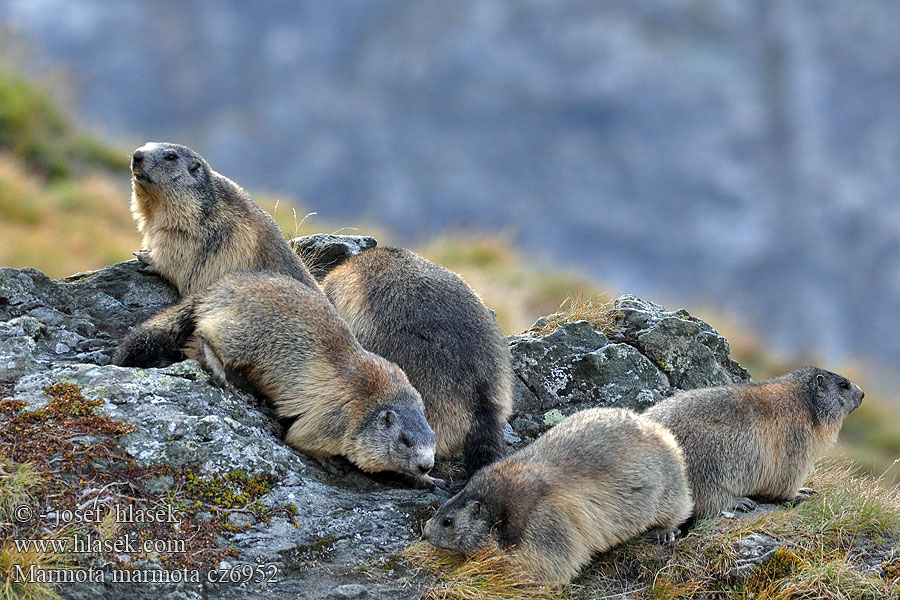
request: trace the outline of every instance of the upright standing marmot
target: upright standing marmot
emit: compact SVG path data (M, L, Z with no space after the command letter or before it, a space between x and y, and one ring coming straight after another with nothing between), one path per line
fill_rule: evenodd
M467 475L505 455L502 429L511 409L511 368L508 348L492 314L472 289L457 275L407 250L388 248L376 248L352 257L329 273L321 284L325 292L363 347L399 365L423 398L427 418L437 436L437 455L462 453Z
M317 290L318 286L298 256L292 251L272 217L252 201L238 185L213 170L200 155L181 145L151 142L135 150L132 159L132 212L143 235L144 250L136 255L177 288L180 295L186 295L206 287L227 273L238 270L270 271L285 274Z
M804 367L780 377L762 382L693 390L679 393L648 409L643 415L668 427L681 445L692 484L696 517L712 516L731 508L750 508L756 504L748 496L779 500L794 500L818 458L836 441L844 417L859 406L864 395L860 388L843 377L818 368Z
M362 348L323 295L284 275L248 272L231 274L155 316L128 334L114 354L112 363L124 366L149 366L160 357L177 357L182 349L211 372L213 378L223 384L227 370L242 374L257 390L271 400L280 419L293 419L285 440L300 451L315 457L344 456L365 471L400 471L429 486L434 482L427 474L434 464L435 434L426 422L421 398L399 367Z
M681 452L671 433L661 426L626 409L595 408L578 412L557 424L527 448L476 473L461 492L445 503L425 525L425 536L435 546L472 553L491 542L511 553L515 560L541 580L568 583L591 558L592 553L606 550L653 527L659 538L674 539L678 525L691 515L692 503Z

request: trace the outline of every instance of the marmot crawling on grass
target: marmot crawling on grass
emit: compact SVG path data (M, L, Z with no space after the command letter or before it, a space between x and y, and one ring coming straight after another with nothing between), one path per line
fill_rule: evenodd
M224 384L227 370L239 373L272 402L280 419L294 419L287 430L286 441L302 452L320 459L341 454L366 472L398 471L429 487L435 483L427 474L434 465L435 434L426 421L421 397L396 365L362 348L324 296L292 278L275 274L249 272L229 274L208 288L184 299L128 333L111 360L119 366L151 366L163 360L181 359L181 351L200 362L220 384Z
M784 501L800 498L801 486L809 475L816 461L836 440L844 418L861 404L864 394L858 386L835 373L812 367L804 367L780 377L762 382L684 391L664 400L644 412L645 416L669 428L677 439L683 451L693 489L696 517L713 516L734 508L749 509L755 506L751 496Z
M672 434L663 427L627 409L596 408L578 412L554 426L531 445L475 474L461 492L446 502L425 525L425 537L435 546L472 553L491 543L509 552L513 559L539 580L568 583L595 554L651 529L659 539L674 539L678 525L691 516L692 502L681 452Z
M200 155L181 145L150 142L137 149L132 156L132 213L143 236L144 250L134 254L174 286L182 296L205 288L227 273L239 270L269 271L288 275L314 289L319 287L296 253L292 251L273 218L251 200L244 190L227 178L214 171Z
M437 455L462 454L467 475L506 455L502 429L512 408L510 355L506 343L492 314L475 292L457 275L409 251L395 248L375 248L354 256L331 271L321 283L326 294L363 347L395 363L403 369L412 384L422 394L426 416L437 436Z

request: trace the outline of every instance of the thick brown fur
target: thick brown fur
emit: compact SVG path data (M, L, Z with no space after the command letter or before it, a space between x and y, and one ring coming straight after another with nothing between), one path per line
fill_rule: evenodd
M423 398L427 418L437 436L437 455L450 455L462 452L467 475L506 455L502 430L512 407L510 358L508 348L492 314L475 292L457 275L407 250L378 247L353 257L334 269L321 283L326 294L363 346L400 366Z
M270 271L285 274L317 290L318 285L297 255L291 249L272 217L252 201L246 192L234 182L212 170L202 157L188 148L175 144L150 142L135 151L132 158L132 213L143 236L144 250L135 255L177 288L182 296L205 288L226 274L238 270Z
M436 546L472 553L491 543L506 550L539 580L565 583L574 578L595 552L601 552L651 529L665 537L677 532L677 525L687 519L693 509L682 454L672 434L663 427L627 409L596 408L578 412L553 427L531 445L475 474L462 491L445 503L425 525L425 537Z
M681 445L692 484L696 518L713 516L736 507L752 507L751 497L786 501L796 499L815 462L836 440L844 417L859 406L864 394L860 388L839 375L818 368L804 367L778 378L756 383L701 389L678 393L645 411L644 415L668 427Z
M286 434L286 441L302 452L321 459L341 454L366 472L398 471L429 485L432 481L425 473L433 467L435 438L425 419L421 398L399 367L361 347L344 322L322 295L290 277L253 271L228 274L210 287L155 316L129 334L114 355L114 364L137 366L154 359L154 341L162 340L157 349L165 355L178 343L188 357L198 360L219 383L224 383L227 372L237 372L272 402L279 419L294 419Z

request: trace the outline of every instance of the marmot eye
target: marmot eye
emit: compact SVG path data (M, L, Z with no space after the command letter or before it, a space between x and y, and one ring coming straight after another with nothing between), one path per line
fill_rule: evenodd
M407 447L411 447L411 441L407 435L403 433L400 437L400 442L403 446Z
M453 524L453 520L452 517L445 517L442 521L442 523L441 523L443 527L449 527Z
M165 153L164 152L163 158L167 161L173 161L177 159L178 157L177 153L173 151L169 151Z
M848 381L841 381L839 385L840 388L845 390L850 389L850 385Z

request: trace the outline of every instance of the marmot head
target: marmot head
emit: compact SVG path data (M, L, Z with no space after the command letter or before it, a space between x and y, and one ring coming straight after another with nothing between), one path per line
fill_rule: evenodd
M860 387L841 376L827 370L811 367L807 367L798 371L806 378L807 400L814 424L840 421L861 404L864 394Z
M418 394L411 386L405 390L400 390L391 401L379 404L364 418L352 436L355 456L349 457L362 469L369 472L388 471L397 471L416 477L426 474L433 468L436 438L424 415L424 407Z
M182 194L192 189L199 190L205 189L209 184L211 168L199 154L184 146L170 143L149 142L134 151L131 163L133 191L136 196L153 197L177 189Z
M493 527L502 520L500 507L488 499L492 495L487 493L484 471L480 471L474 475L465 488L441 506L435 514L426 522L424 531L426 539L436 547L459 551L468 554L475 553L490 541Z

